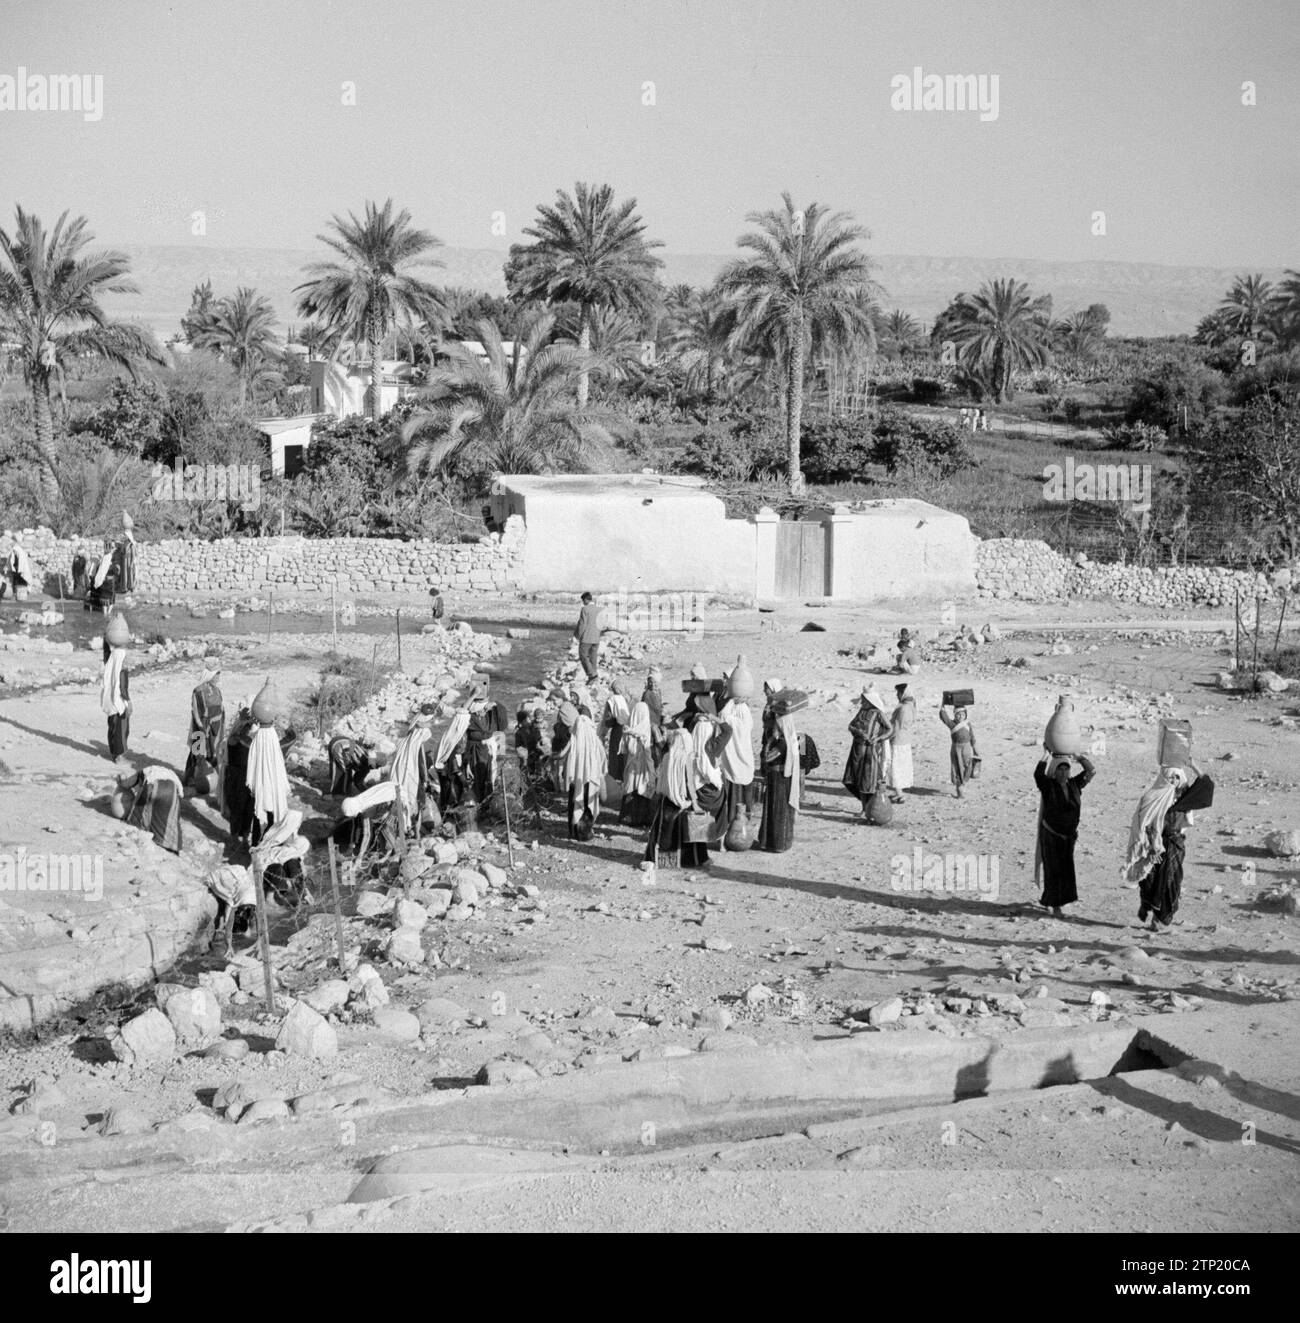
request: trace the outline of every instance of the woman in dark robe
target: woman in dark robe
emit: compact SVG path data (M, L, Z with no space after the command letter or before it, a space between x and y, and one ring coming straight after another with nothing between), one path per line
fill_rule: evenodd
M1125 875L1128 880L1138 882L1140 895L1139 922L1150 920L1153 933L1168 930L1179 908L1186 850L1185 831L1193 823L1193 812L1213 806L1214 781L1194 766L1187 768L1162 768L1152 786L1143 794L1132 822Z
M125 819L127 824L148 831L159 846L173 853L180 854L182 843L179 814L182 792L180 780L172 770L155 764L145 768L122 786L127 800Z
M239 710L230 726L225 745L224 765L221 770L221 810L227 821L232 838L241 842L246 841L253 827L254 813L253 795L246 785L249 751L259 724L246 706Z
M480 808L486 808L493 794L493 756L490 741L494 734L505 731L508 726L507 713L500 703L490 702L485 695L471 704L466 735L466 772L472 786L474 797Z
M352 796L358 794L365 788L365 778L374 769L369 752L358 740L348 736L336 736L328 744L328 760L330 772L330 795Z
M203 676L199 685L192 691L191 706L191 718L188 739L189 752L182 779L183 787L196 789L206 794L208 790L208 779L215 769L225 724L224 701L218 682L221 664L214 658L205 658Z
M1034 769L1034 779L1041 798L1037 847L1044 883L1039 903L1057 918L1063 917L1062 907L1078 900L1074 856L1081 811L1081 793L1095 775L1095 766L1086 755L1077 755L1083 770L1071 777L1069 758L1047 752Z
M133 536L129 533L116 546L113 551L113 566L115 571L116 591L127 595L134 591L136 579L135 570L135 545Z
M799 739L792 716L779 716L770 703L763 713L763 726L760 750L760 767L764 777L764 791L762 817L756 844L758 848L771 852L784 852L792 847L801 789Z
M606 703L600 727L600 736L606 748L607 775L621 783L624 773L624 757L622 749L623 737L630 719L630 705L619 682L615 680L611 685L611 691Z
M891 736L891 726L884 717L883 702L874 688L869 687L861 694L860 709L848 726L853 742L841 783L859 799L865 813L871 797L880 790L884 782L885 748Z
M660 764L654 816L650 828L644 861L654 866L706 869L710 867L709 846L719 841L718 818L724 801L717 758L725 737L714 731L714 703L707 695L697 698L690 713L680 713L666 732L668 744Z

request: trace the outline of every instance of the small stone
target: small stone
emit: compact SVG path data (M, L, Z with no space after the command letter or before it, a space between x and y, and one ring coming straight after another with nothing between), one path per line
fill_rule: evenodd
M349 980L350 1000L365 1009L371 1009L388 1004L389 994L376 970L369 964L360 964Z
M425 954L422 942L420 929L415 927L401 927L392 933L386 947L386 954L389 960L398 965L420 966L425 962Z
M504 888L508 883L508 876L504 869L492 863L484 862L479 864L479 870L490 888L495 889Z
M497 1060L485 1064L475 1077L476 1084L490 1086L512 1084L540 1078L537 1071L524 1062L509 1060Z
M396 1043L412 1042L419 1038L421 1030L420 1022L414 1014L403 1009L389 1006L375 1009L373 1016L375 1027L380 1037L389 1042Z
M208 990L214 995L220 1005L225 1006L239 989L236 981L228 973L221 971L203 971L198 976L199 986Z
M433 997L420 1004L415 1013L422 1032L427 1033L433 1030L463 1023L470 1018L469 1013L464 1007L449 999Z
M151 1129L153 1123L144 1113L129 1107L114 1107L104 1113L97 1128L100 1135L104 1137L142 1133Z
M356 912L359 917L370 918L378 917L392 909L394 905L393 899L378 891L369 890L361 893L356 902Z
M205 1058L237 1061L245 1058L249 1055L250 1047L247 1041L241 1038L219 1040L208 1047L204 1053Z
M289 1105L282 1098L265 1098L251 1103L238 1117L238 1124L243 1125L261 1121L287 1119L290 1115Z
M423 905L416 901L403 899L396 902L393 909L393 925L395 929L408 928L419 930L423 928L428 921L428 912Z
M895 996L874 1005L868 1011L868 1022L872 1027L895 1022L900 1019L903 1009L903 1002L901 997Z
M342 1008L346 1004L349 994L349 983L341 979L329 979L300 997L301 1001L321 1015L327 1015Z
M743 999L748 1005L758 1005L773 1000L777 994L769 987L759 982L746 990Z
M717 1005L712 1005L696 1012L692 1019L695 1027L719 1032L728 1030L734 1022L733 1014L725 1008Z
M724 938L718 937L710 937L705 939L703 944L705 949L715 952L726 952L733 949L733 943Z

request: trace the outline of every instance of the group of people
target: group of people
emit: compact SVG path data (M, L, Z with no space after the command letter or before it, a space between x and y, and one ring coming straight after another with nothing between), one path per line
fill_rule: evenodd
M650 666L638 698L615 678L601 704L586 685L573 685L561 703L549 738L541 725L541 703L526 702L517 714L513 741L523 783L564 795L570 838L590 839L603 800L618 800L618 822L648 832L641 867L709 868L711 849L785 851L792 847L807 774L821 764L815 744L794 722L808 697L775 677L764 682L755 750L755 680L742 655L730 672L714 679L697 663L686 683L683 710L669 713L660 667ZM154 763L119 781L112 809L175 853L181 849L179 810L184 793L213 794L231 833L232 854L258 851L269 886L299 882L307 843L298 833L303 814L292 808L284 753L295 732L278 730L284 706L269 678L258 696L228 716L220 685L221 660L209 653L192 696L184 773ZM349 735L329 743L330 792L343 801L334 840L361 857L378 832L392 850L403 837L454 819L463 830L494 800L506 747L507 713L479 679L436 740L433 727L441 709L426 709L411 720L388 761ZM1166 930L1179 908L1187 829L1213 799L1213 781L1191 765L1163 768L1142 796L1132 821L1124 875L1140 887L1140 920ZM849 725L852 741L841 783L858 799L867 822L885 824L914 782L913 745L917 708L907 683L898 683L892 712L870 682ZM1056 917L1079 899L1074 859L1084 792L1097 770L1087 755L1046 752L1032 772L1040 801L1035 873L1042 878L1041 906ZM125 765L130 732L129 624L114 611L104 633L101 695L110 758ZM950 736L950 778L959 798L979 772L980 758L967 706L945 700L938 713Z

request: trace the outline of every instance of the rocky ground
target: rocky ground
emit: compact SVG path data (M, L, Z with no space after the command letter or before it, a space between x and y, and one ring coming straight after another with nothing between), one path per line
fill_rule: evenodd
M115 1182L56 1175L79 1144L103 1167L117 1142L159 1165L129 1184L140 1225L556 1226L1053 1228L1294 1227L1298 1057L1294 1032L1297 979L1290 832L1298 826L1296 700L1290 692L1245 696L1217 687L1226 640L1209 618L1158 629L1131 609L1124 627L1096 606L1053 609L1055 630L1026 632L1048 609L998 603L997 641L962 652L932 650L912 683L920 707L915 790L887 829L864 826L839 782L854 699L884 642L909 620L837 609L710 613L699 638L654 642L669 693L697 659L716 672L743 650L753 670L811 691L802 722L823 753L789 854L719 855L709 875L661 871L652 886L637 866L644 839L605 817L590 844L568 842L551 808L516 822L513 867L501 830L442 843L364 891L345 873L345 968L336 968L333 917L319 908L278 919L276 1012L265 1012L260 964L251 956L195 958L132 998L104 997L0 1058L0 1079L13 1108L0 1142L25 1165L1 1198L13 1227L80 1226L123 1214ZM675 1062L705 1054L886 1037L1008 1042L1026 1034L1162 1026L1228 1016L1218 1042L1251 1044L1253 1017L1283 1014L1293 1028L1251 1070L1267 1096L1162 1071L1034 1093L949 1105L967 1142L942 1144L938 1110L893 1115L853 1134L796 1126L789 1138L619 1155L468 1195L444 1184L437 1202L367 1204L367 1216L330 1212L356 1183L358 1163L402 1143L323 1157L306 1143L314 1114L358 1118L443 1096L564 1087L566 1079L648 1063L671 1079ZM93 804L109 781L93 693L72 685L62 692L0 703L0 771L18 842L35 851L55 836L122 849L122 828ZM1159 715L1191 719L1197 759L1217 780L1216 802L1191 831L1181 922L1157 937L1138 928L1136 890L1119 876L1132 808L1150 777ZM1095 749L1100 774L1087 792L1079 855L1081 902L1065 921L1044 917L1034 905L1032 768L1058 694L1070 693ZM274 1130L284 1169L229 1181L203 1213L166 1155L178 1135L246 1135ZM996 857L997 895L898 890L896 860L916 852ZM947 735L935 714L942 689L969 685L986 775L961 802L947 783ZM141 682L142 748L178 765L190 675L160 673ZM160 896L194 887L205 852L182 862L149 858ZM329 808L311 749L296 761L295 790L313 820ZM110 904L130 909L135 859L105 882ZM314 679L309 660L282 657L274 669L288 690ZM611 657L613 667L638 676L649 657L635 639ZM231 665L230 686L254 688L271 661ZM1277 1140L1241 1150L1243 1120Z

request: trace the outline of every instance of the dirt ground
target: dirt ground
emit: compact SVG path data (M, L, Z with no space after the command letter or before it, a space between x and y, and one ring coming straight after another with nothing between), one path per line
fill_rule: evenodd
M1050 608L979 602L960 616L977 627L992 618L1007 636L971 655L932 655L910 682L918 703L914 789L887 828L868 827L840 783L855 695L870 677L889 699L898 676L869 673L858 651L891 638L902 623L936 634L938 623L835 607L708 613L701 636L656 642L670 703L695 660L716 673L743 653L757 677L777 676L813 695L799 722L822 752L788 854L718 854L709 873L661 871L652 886L638 867L645 837L603 815L593 842L570 843L553 812L515 826L522 843L510 891L436 933L440 965L402 974L380 967L395 1004L412 1008L434 995L458 1003L466 1018L398 1046L361 1021L340 1023L338 1059L304 1062L269 1050L275 1031L253 1002L226 1008L226 1032L246 1036L255 1052L238 1064L189 1054L156 1068L114 1062L101 1035L122 1010L107 1003L0 1057L0 1089L41 1078L63 1096L49 1112L70 1135L87 1136L109 1109L131 1109L152 1126L201 1112L217 1086L256 1077L284 1096L360 1078L402 1099L465 1086L523 1030L539 1030L550 1046L533 1062L543 1076L696 1049L709 1034L758 1043L804 1043L891 1030L866 1023L866 1008L896 996L905 1004L900 1026L997 1039L1032 1026L1151 1022L1238 1010L1246 1040L1252 1011L1297 997L1295 920L1260 900L1300 868L1262 849L1267 831L1300 826L1296 696L1236 697L1212 683L1225 661L1220 621L1162 622L1092 603ZM940 1146L938 1113L901 1115L868 1128L625 1157L507 1189L388 1209L349 1228L782 1229L1295 1229L1300 1061L1294 1034L1261 1071L1266 1085L1293 1100L1278 1117L1164 1071L1018 1096L958 1103L962 1141ZM119 828L94 801L110 784L95 690L67 686L0 704L5 847L76 838L85 850ZM1153 772L1159 716L1192 720L1197 761L1217 782L1215 803L1190 830L1182 907L1172 931L1153 936L1137 924L1137 889L1120 878L1132 809ZM130 1182L131 1226L328 1225L306 1214L341 1202L356 1170L293 1160L293 1123L284 1123L284 1171L200 1185L198 1173L144 1172ZM1069 694L1097 752L1077 852L1081 901L1060 921L1038 911L1032 877L1036 799L1031 775L1057 695ZM125 1186L87 1180L50 1184L36 1167L0 1189L0 1215L15 1229L91 1229L124 1215ZM193 666L139 678L137 749L179 767ZM997 858L997 895L897 890L896 860L918 851ZM960 801L948 783L948 736L936 713L943 689L971 686L984 775ZM251 692L270 669L290 691L316 678L311 659L263 656L227 665L228 693ZM220 848L190 803L194 858L149 860L165 884ZM0 1121L0 1145L31 1153L31 1115ZM138 860L105 877L108 899L124 903ZM1276 1143L1235 1145L1244 1118L1276 1133ZM294 785L310 816L328 808L317 781ZM349 933L384 927L384 921L349 918ZM1060 630L1023 632L1050 612Z

